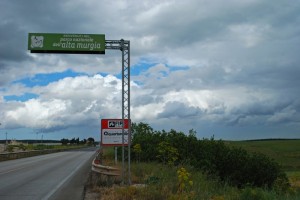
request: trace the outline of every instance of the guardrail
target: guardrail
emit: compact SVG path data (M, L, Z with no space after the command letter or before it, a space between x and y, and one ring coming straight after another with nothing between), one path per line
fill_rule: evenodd
M120 171L118 168L111 167L109 166L105 166L100 164L96 164L95 159L96 161L96 157L93 161L92 167L92 171L97 172L97 173L109 176L120 176L119 170Z
M47 154L52 153L60 152L62 151L66 151L66 149L49 149L45 150L38 150L26 151L14 152L4 153L0 153L0 161L3 161L17 159L21 158L30 157L34 156Z
M67 151L76 150L76 148L65 148L61 149L53 149L35 150L28 151L12 152L0 153L0 161L3 161L16 159L29 157L41 155L47 154L60 152Z
M105 184L107 186L111 186L112 184L117 182L116 178L120 176L120 169L114 167L102 165L103 164L99 164L101 158L99 158L101 154L101 149L94 159L92 163L92 171L96 173L98 175L94 176L91 177L95 177L91 179L94 179L93 182L99 185Z

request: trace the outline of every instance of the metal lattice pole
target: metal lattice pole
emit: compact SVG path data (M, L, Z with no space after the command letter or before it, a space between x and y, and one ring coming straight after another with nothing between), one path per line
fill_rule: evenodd
M121 39L122 40L106 40L105 43L105 48L107 49L120 50L122 51L122 120L123 124L122 131L122 181L124 184L125 170L125 157L125 152L124 148L125 144L124 138L125 130L124 132L125 119L128 119L128 173L128 184L131 184L131 160L130 152L131 140L131 130L130 109L130 41L125 40Z
M128 183L130 186L131 182L130 176L131 178L130 167L131 169L130 162L131 158L130 157L131 135L130 129L131 131L130 110L130 43L128 40L125 47L124 40L121 40L123 45L122 52L122 62L123 60L122 68L123 72L122 81L123 104L122 108L123 112L122 116L123 124L124 124L124 119L128 119L128 168ZM124 125L123 127L124 130Z

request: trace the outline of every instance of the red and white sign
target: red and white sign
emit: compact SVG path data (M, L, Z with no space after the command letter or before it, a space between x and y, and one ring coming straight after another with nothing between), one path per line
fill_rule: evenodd
M121 119L102 119L101 122L101 145L104 146L122 146L123 142L122 141L122 134L123 120ZM128 146L128 133L129 121L128 119L124 119L124 145Z

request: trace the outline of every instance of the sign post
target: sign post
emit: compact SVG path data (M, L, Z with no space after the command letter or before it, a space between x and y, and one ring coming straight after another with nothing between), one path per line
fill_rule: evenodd
M122 40L105 40L105 34L80 34L48 33L28 33L28 49L32 53L56 53L79 54L105 54L105 49L117 50L121 50L122 54L122 121L124 125L127 119L128 123L127 131L123 125L122 128L122 161L123 169L122 178L124 183L125 172L124 169L124 146L128 146L128 184L131 184L131 179L130 164L131 160L130 155L131 138L130 105L130 41L121 39ZM119 134L119 129L118 132L108 132L108 135ZM128 135L125 137L126 133ZM128 141L125 143L126 139Z

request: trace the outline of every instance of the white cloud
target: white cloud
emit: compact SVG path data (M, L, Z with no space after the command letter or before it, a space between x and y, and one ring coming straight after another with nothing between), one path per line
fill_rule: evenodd
M72 0L60 2L46 1L41 4L26 3L4 0L0 4L0 38L2 38L0 59L1 111L0 115L7 123L7 127L15 128L19 127L46 128L53 130L77 126L86 127L98 127L99 116L106 117L119 117L121 113L121 82L119 78L121 70L121 51L106 51L106 55L84 55L30 54L27 50L27 32L105 33L107 39L128 39L131 43L131 66L143 66L146 61L145 68L141 71L135 67L135 74L132 78L132 120L143 120L160 128L169 128L173 125L187 129L191 126L199 131L217 127L221 130L238 131L227 127L239 127L264 126L261 130L268 130L268 125L277 125L284 124L286 128L291 123L298 127L299 106L295 102L299 97L298 85L300 84L299 69L299 13L300 3L293 1L285 2L277 0L273 1L246 0L212 1L207 0L169 1L120 1ZM89 75L87 76L70 77L55 81L45 86L27 87L14 81L34 76L39 73L63 72L69 69ZM38 98L22 102L6 102L3 97L9 95L21 95L27 92L37 94ZM102 77L99 72L110 75ZM174 66L183 67L175 70Z
M68 107L69 107L71 102L54 99L46 102L42 102L39 100L33 99L28 101L23 104L21 104L13 110L7 111L5 118L7 127L28 127L41 128L46 129L51 128L54 126L65 126L62 120Z
M74 126L80 124L86 124L89 119L91 124L95 124L101 115L111 117L117 117L121 104L121 91L120 80L112 76L103 77L99 75L92 76L94 77L81 76L73 78L66 78L50 84L46 86L41 86L32 88L32 92L40 95L38 99L32 99L25 102L6 102L8 110L4 111L4 115L6 120L4 124L8 127L29 127L43 129L48 129L57 127L63 127ZM13 108L8 105L14 104Z

